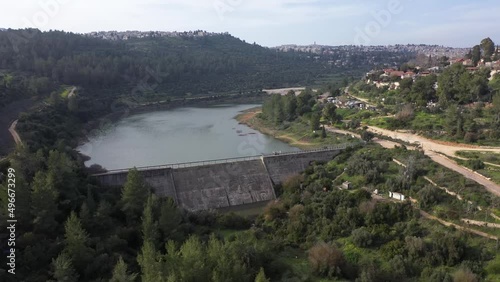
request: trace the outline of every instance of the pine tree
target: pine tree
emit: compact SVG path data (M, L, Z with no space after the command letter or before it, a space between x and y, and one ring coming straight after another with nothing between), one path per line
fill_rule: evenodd
M172 198L165 198L167 199L162 199L160 212L160 216L158 224L163 236L163 237L167 237L172 234L173 231L178 227L182 220L181 214L180 214L174 201Z
M104 200L100 200L98 206L94 215L93 225L99 230L105 231L104 230L109 230L109 226L113 226L113 219L111 215L113 211L111 204Z
M320 125L320 121L321 117L319 113L313 113L311 116L310 124L311 126L311 130L314 131L319 129Z
M255 282L269 282L270 280L266 278L265 273L263 268L260 268L260 270L258 274L255 279Z
M473 47L472 52L472 58L471 58L473 62L474 66L478 66L477 65L481 59L481 49L479 45L477 45Z
M148 241L154 243L152 244L156 246L158 243L159 234L158 229L158 223L154 220L153 209L154 204L155 200L154 195L149 195L143 214L142 219L142 230L143 238L144 242Z
M31 211L34 218L33 222L35 226L35 230L42 232L53 232L57 225L55 218L58 211L57 204L58 192L48 183L46 174L42 172L38 172L35 176L32 185L33 189L31 197L32 202Z
M72 264L71 258L70 258L65 254L64 253L59 255L56 259L52 261L53 271L53 276L57 282L69 282L78 281L78 277L79 277L74 268Z
M110 281L113 282L132 282L136 280L137 274L133 273L129 275L127 268L128 268L121 255L119 259L113 270L113 275Z
M181 261L180 254L177 250L177 246L175 242L169 239L165 245L166 252L163 258L164 263L161 265L161 269L162 273L165 277L168 277L167 281L179 281L178 276L179 278L179 270L181 266Z
M234 256L234 251L229 248L229 244L220 241L212 234L209 240L206 252L207 252L206 257L208 268L212 270L212 281L234 281L241 280L245 281L248 280L247 273L245 265L243 264L239 255Z
M482 53L483 53L483 57L486 61L490 61L495 52L495 44L489 37L482 40L480 45Z
M134 168L129 171L128 175L127 180L122 190L122 195L121 199L122 205L122 211L126 214L127 218L130 222L136 222L139 218L144 209L144 205L147 199L148 195L148 191L142 176L138 170Z
M205 260L205 248L199 239L195 236L191 236L180 248L180 252L182 259L181 267L180 272L181 281L196 281L201 277L210 277L209 274L210 273Z
M80 219L76 216L75 212L72 211L65 224L65 238L64 242L65 246L64 251L72 260L77 270L83 271L85 267L92 257L92 249L88 247L89 237L87 233L83 228Z
M153 244L149 241L145 241L142 248L140 253L137 258L138 264L140 265L142 274L141 277L142 282L155 282L160 281L161 274L160 270L161 266L158 259L158 254Z
M92 221L92 215L91 215L87 205L84 201L80 209L79 216L83 225L87 228L91 225Z
M337 108L334 104L330 103L329 103L323 108L322 113L322 114L325 120L326 120L333 124L335 122L336 122L337 117L336 110Z
M96 210L97 205L96 204L91 188L92 187L88 187L87 190L87 195L86 200L87 206L90 212L91 213L93 214Z

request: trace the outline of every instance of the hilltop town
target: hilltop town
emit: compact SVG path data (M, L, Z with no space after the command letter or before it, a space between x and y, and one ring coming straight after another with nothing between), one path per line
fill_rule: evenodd
M169 37L200 37L220 35L225 35L230 34L226 32L224 33L206 32L208 31L199 30L179 32L177 31L133 31L97 31L84 34L89 37L97 38L116 41L123 40L127 40L137 38L146 38Z
M274 48L281 51L288 52L294 51L297 52L307 52L319 55L331 55L339 53L349 53L351 52L356 53L363 52L367 53L374 52L389 52L400 53L423 54L427 56L440 57L438 56L457 57L463 56L471 49L467 48L457 48L434 45L419 44L419 45L412 44L400 45L402 44L392 45L364 46L350 45L337 46L319 45L316 44L303 46L291 44L292 45L282 45Z
M481 70L485 71L489 71L489 75L488 80L492 80L497 73L500 73L500 64L499 47L494 47L494 51L490 51L491 55L479 54L473 55L474 49L478 50L478 45L472 49L461 53L456 53L462 55L450 56L443 55L439 56L434 56L431 54L426 54L427 57L421 55L408 63L400 66L393 66L385 68L377 68L372 70L365 75L366 84L373 84L378 88L386 87L390 90L399 89L401 80L410 79L414 81L418 78L433 75L439 76L444 70L456 64L463 65L468 72L473 73ZM436 90L438 86L436 81Z

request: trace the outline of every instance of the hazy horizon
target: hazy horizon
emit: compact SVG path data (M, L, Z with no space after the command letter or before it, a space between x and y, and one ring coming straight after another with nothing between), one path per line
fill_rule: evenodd
M343 45L335 44L321 44L317 42L307 43L301 44L292 42L276 45L270 46L262 45L257 42L255 42L263 47L273 48L275 47L296 45L297 46L310 46L314 45L323 46L329 46L333 47L340 46L385 46L408 45L416 45L437 46L453 48L462 49L473 48L473 46L453 46L440 44L430 43L420 42L422 43L407 43L403 42L399 43L381 44L358 45L354 44L347 44ZM67 32L71 33L84 35L93 33L98 32L143 32L185 32L198 31L196 30L97 30L86 32L77 32L59 29L54 29L52 30L40 30L43 32L56 31ZM250 44L254 42L251 42L250 42L244 38L239 37L226 31L218 32L213 32L209 30L205 30L199 29L205 32L212 33L216 33L220 34L226 32L231 35ZM5 30L11 29L15 30L24 29L21 28L0 27L0 30L4 29ZM475 46L479 43L474 43ZM30 27L36 29L36 27ZM482 38L476 42L479 42Z
M334 46L349 45L372 45L419 44L446 46L460 48L470 48L486 37L490 37L495 41L500 41L500 31L497 27L496 18L500 11L500 2L491 0L472 2L467 0L434 2L429 0L423 0L416 3L409 0L392 0L378 1L356 0L352 1L340 0L276 0L271 3L261 0L248 1L240 0L212 0L203 2L192 0L169 0L123 1L111 0L106 2L74 0L30 0L10 3L8 8L0 10L0 27L14 29L32 27L43 31L54 30L61 30L78 33L87 33L97 31L178 31L203 30L214 32L226 32L247 42L269 47L293 44L300 45L309 45L313 44Z

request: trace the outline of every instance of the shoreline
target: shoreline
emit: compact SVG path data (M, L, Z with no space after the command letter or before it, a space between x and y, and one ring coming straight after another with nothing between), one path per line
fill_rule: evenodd
M225 103L243 104L248 103L261 103L266 96L262 94L248 96L229 96L207 97L201 97L196 99L176 100L161 103L161 102L145 104L123 110L118 111L93 119L82 126L81 131L83 136L79 137L76 141L76 145L74 149L89 141L88 137L92 131L101 129L103 124L114 123L131 115L169 110L183 107L208 106L216 104Z
M263 96L261 95L251 95L253 96L223 97L211 98L207 100L202 99L173 101L169 103L143 105L126 110L114 112L87 123L82 130L83 134L78 138L78 142L74 149L80 156L82 161L85 163L93 159L90 156L79 150L78 150L80 146L88 142L91 135L97 131L101 130L105 126L116 123L118 121L133 115L174 110L174 109L188 107L200 108L211 107L221 105L241 105L250 104L251 108L241 111L240 113L255 109L259 109L261 107ZM85 167L90 168L90 163L85 165ZM94 164L101 165L98 162ZM236 120L233 116L232 118Z
M312 149L324 146L320 144L315 144L311 142L307 141L301 141L300 139L293 137L291 133L289 134L281 134L279 130L274 130L262 124L256 124L251 121L257 120L257 115L263 111L261 111L262 107L257 107L242 111L235 118L238 122L258 131L263 134L271 137L288 144L288 145L304 150Z

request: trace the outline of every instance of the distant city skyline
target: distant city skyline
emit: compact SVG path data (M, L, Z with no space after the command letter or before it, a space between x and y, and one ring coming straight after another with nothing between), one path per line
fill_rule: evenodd
M305 45L357 45L427 44L455 47L472 47L486 37L492 38L498 45L500 41L500 31L497 18L500 13L500 2L493 0L476 1L462 0L455 1L449 0L440 1L422 0L417 2L410 0L351 0L276 0L269 2L262 0L163 0L125 1L109 0L105 1L89 0L28 0L13 2L0 11L0 28L21 28L30 27L46 30L54 29L80 33L115 30L120 31L134 30L145 31L176 31L205 30L211 32L227 32L243 40L269 47L292 44Z

